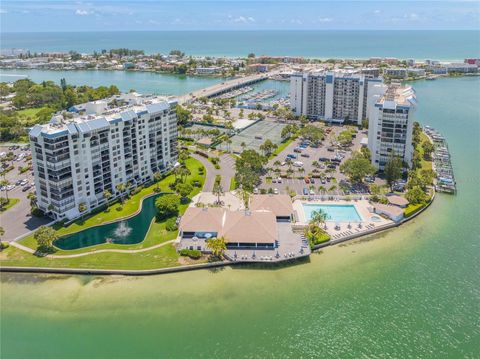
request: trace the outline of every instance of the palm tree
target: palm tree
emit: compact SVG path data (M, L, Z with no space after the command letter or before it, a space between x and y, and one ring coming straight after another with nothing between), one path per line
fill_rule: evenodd
M27 196L27 200L28 198L30 201L30 206L33 207L31 208L36 207L37 202L37 198L35 192L29 192Z
M220 183L219 182L215 182L212 193L217 196L217 204L220 204L220 195L221 197L224 193L223 189Z
M159 192L160 191L159 182L162 178L162 177L161 173L157 171L158 172L153 173L153 178L156 183L156 192Z
M4 188L5 194L5 198L6 196L7 201L9 201L8 192L8 191L6 187L11 184L10 183L8 180L5 179L0 181L0 186L3 186Z
M212 251L212 255L221 259L223 258L223 254L226 249L226 242L227 242L226 238L222 236L223 237L213 238L209 239L206 244L206 247Z
M317 211L312 211L311 216L310 224L313 225L319 226L325 222L328 217L327 213L324 211L320 209Z
M3 244L2 246L1 238L4 236L5 232L4 228L0 226L0 249L3 249Z
M103 192L103 196L106 200L106 205L105 203L106 207L105 210L109 209L108 208L109 200L112 196L112 193L107 189L106 188Z
M123 206L124 200L124 199L123 195L126 190L127 187L126 186L124 183L119 183L121 184L117 184L115 188L116 188L116 191L120 193L120 199Z

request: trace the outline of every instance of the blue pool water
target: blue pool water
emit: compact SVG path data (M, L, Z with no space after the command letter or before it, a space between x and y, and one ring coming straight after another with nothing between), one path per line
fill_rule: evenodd
M303 204L304 211L306 220L309 221L311 218L312 212L321 210L327 214L327 221L344 222L358 222L362 220L356 209L354 205L332 205L310 204Z

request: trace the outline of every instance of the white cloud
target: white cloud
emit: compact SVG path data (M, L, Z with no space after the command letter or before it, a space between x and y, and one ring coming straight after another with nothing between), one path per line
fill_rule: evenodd
M255 22L255 19L253 17L249 16L250 17L239 16L235 18L234 18L230 15L229 14L228 18L231 19L233 18L233 22L240 23L245 23L243 24Z
M76 9L75 14L79 16L85 16L90 15L90 12L87 10L80 9Z
M380 14L381 12L381 11L377 9L378 10L374 10L374 14Z
M6 10L2 9L0 9L0 14L5 14L8 12Z
M324 17L322 18L318 18L318 21L321 23L325 23L332 22L333 20L332 18L328 17Z
M291 18L290 23L295 24L302 25L303 23L301 20L297 19L292 19Z

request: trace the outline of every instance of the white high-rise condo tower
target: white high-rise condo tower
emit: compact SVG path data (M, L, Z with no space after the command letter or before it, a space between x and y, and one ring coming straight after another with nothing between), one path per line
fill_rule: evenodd
M412 166L413 150L412 140L413 124L412 115L416 106L416 100L415 93L412 87L403 87L399 85L390 85L385 94L376 96L377 101L371 109L369 116L368 145L372 156L372 162L378 169L384 169L385 165L392 156L392 154L401 158L408 166Z
M113 107L108 107L107 102L97 102L86 106L88 115L55 115L47 125L34 125L29 134L31 147L37 199L39 208L46 213L56 219L64 218L71 219L80 215L80 204L84 205L88 211L105 203L104 190L109 190L114 197L121 194L117 191L117 184L130 184L131 188L151 181L155 172L164 173L174 166L177 160L177 136L176 101L168 98L149 96L127 94L114 97ZM124 106L118 107L122 102Z
M375 76L376 72L357 73L349 71L338 71L336 72L325 72L295 73L291 75L290 90L290 104L292 109L297 116L303 115L310 119L319 119L331 122L349 122L357 124L361 124L363 119L367 118L369 111L368 109L370 88L375 85L383 84L383 79ZM387 87L380 87L385 90Z

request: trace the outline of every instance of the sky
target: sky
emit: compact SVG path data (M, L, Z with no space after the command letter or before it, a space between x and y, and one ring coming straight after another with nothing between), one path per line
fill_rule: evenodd
M43 1L1 0L0 5L1 32L122 31L198 30L345 30L357 29L362 30L378 29L389 30L423 30L480 29L480 0L470 1L414 1L392 0L384 1L233 1L138 1L132 0L92 1Z

